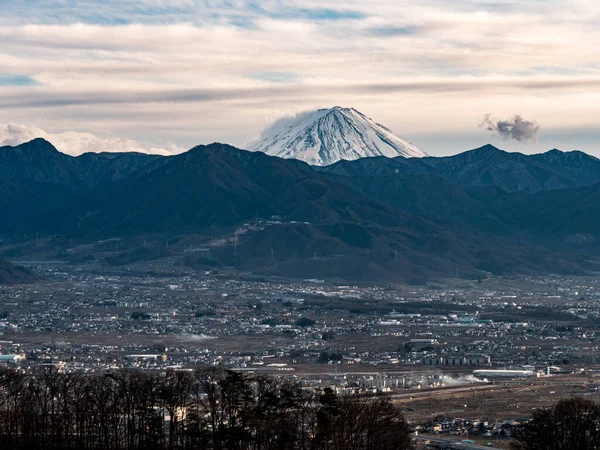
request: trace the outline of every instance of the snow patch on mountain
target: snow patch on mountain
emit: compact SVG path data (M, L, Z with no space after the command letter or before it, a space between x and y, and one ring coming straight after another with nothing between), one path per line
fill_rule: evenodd
M423 157L428 156L417 147L353 108L338 107L302 113L290 118L280 119L263 131L261 138L249 146L251 151L260 151L276 157L298 159L317 166L329 165L341 160L354 160L367 157L383 156L391 158L400 156L407 157Z

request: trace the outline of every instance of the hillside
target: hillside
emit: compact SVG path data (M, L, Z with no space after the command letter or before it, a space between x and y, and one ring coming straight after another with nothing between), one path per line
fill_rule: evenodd
M120 180L140 170L146 166L158 160L165 159L161 156L130 152L131 153L85 153L73 159L79 172L79 176L88 186L92 187Z
M27 269L21 267L17 267L12 264L4 257L0 254L0 285L7 285L29 283L39 280L39 277L35 274Z
M441 177L433 175L393 176L367 177L336 177L340 182L381 203L424 218L442 226L464 234L472 233L534 243L555 249L565 249L597 253L600 249L600 184L564 189L554 189L530 194L522 192L507 192L496 186L463 188Z

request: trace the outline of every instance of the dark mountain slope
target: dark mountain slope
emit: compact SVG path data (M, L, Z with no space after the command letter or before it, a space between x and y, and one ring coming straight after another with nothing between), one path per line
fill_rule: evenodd
M0 176L0 211L2 215L0 222L0 235L11 235L36 232L47 233L51 230L61 229L64 218L64 211L72 211L77 208L78 204L85 201L85 192L79 193L59 183L43 182L25 179L15 180L8 179Z
M130 153L86 153L74 158L75 165L79 171L80 177L85 181L88 186L93 187L110 183L124 178L138 171L144 167L154 162L166 158L162 156L152 155L132 152Z
M38 138L26 143L13 147L8 146L0 147L0 176L7 179L32 181L40 183L49 183L62 186L71 189L80 189L86 186L72 157L59 152L53 145L44 139Z
M7 235L19 233L62 233L78 227L78 223L69 223L76 215L74 211L88 206L94 188L101 185L105 186L126 177L163 157L138 154L85 154L75 158L59 152L52 144L40 138L14 147L0 147L0 211L4 212L3 218L0 222L0 233Z
M562 152L555 150L543 154L527 156L523 154L505 152L489 145L449 157L405 158L371 158L354 161L343 161L322 169L328 173L351 177L365 177L401 175L437 175L463 188L487 186L496 186L508 192L521 192L533 193L549 190L591 185L600 182L600 160L581 152Z
M586 184L594 184L593 181L597 180L600 160L585 153L580 151L563 152L557 149L553 149L545 153L532 155L529 157L533 160L552 167L564 174L568 178L576 180Z
M441 177L430 175L395 175L390 176L346 178L340 176L338 180L345 183L367 196L389 206L411 214L424 217L438 224L464 233L479 231L494 235L509 235L515 231L511 217L505 218L498 210L498 216L494 216L494 210L488 205L505 192L498 188L493 187L466 189L457 186Z
M216 246L212 252L214 263L230 264L249 270L262 270L271 273L299 276L349 278L362 263L365 267L364 276L372 277L370 270L379 270L381 278L412 279L425 279L435 276L453 276L458 268L463 275L480 276L479 269L502 273L520 269L524 271L546 270L573 271L578 267L567 259L557 265L555 255L539 248L512 245L492 239L481 239L466 233L456 233L429 221L382 205L345 186L330 176L317 172L305 163L270 157L260 153L245 152L226 145L199 146L184 155L171 157L153 170L146 168L135 175L115 184L106 198L97 200L97 206L80 214L77 220L84 232L96 235L154 233L223 233L242 223L276 216L281 223L265 227L242 236L236 255L232 245Z
M39 280L39 277L27 269L20 267L13 266L4 256L0 255L0 285L6 285L27 283L31 283Z
M440 177L428 175L414 176L393 175L373 177L337 178L369 197L387 205L424 218L462 234L475 233L490 236L501 236L524 242L531 242L553 248L596 251L600 250L600 184L576 188L551 190L532 194L520 192L511 193L494 186L470 188L461 188Z
M519 231L526 232L535 237L540 241L560 243L566 239L575 235L590 235L600 240L600 184L572 189L565 189L541 192L531 196L520 194L509 195L505 194L498 194L491 203L494 215L507 217L511 215Z
M232 226L244 221L277 215L290 220L315 221L334 220L363 220L393 226L401 222L403 214L390 211L365 197L356 195L342 184L316 172L307 164L297 161L286 161L259 153L245 152L223 144L215 144L208 146L199 146L182 155L171 157L153 170L145 170L114 185L107 198L98 200L99 214L87 211L81 219L83 224L98 230L105 228L107 224L122 232L133 233L141 231L161 232L168 231L191 232L217 226Z
M165 158L160 156L135 153L88 153L75 157L61 153L49 142L40 137L29 142L14 147L8 146L0 147L0 176L8 179L33 181L43 183L57 184L73 190L89 188L122 179L130 175L153 162Z

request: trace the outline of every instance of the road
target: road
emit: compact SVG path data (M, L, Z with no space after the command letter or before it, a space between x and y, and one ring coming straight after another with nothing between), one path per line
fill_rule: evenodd
M499 449L496 447L491 447L474 444L463 443L459 441L453 440L448 438L446 439L437 437L417 436L413 436L413 440L426 441L433 442L441 444L452 444L454 449L477 449L482 450Z

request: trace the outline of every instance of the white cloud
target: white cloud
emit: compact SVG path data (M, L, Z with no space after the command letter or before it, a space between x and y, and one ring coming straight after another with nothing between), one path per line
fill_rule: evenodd
M102 138L87 132L67 131L52 133L37 127L28 125L9 123L0 125L0 146L15 146L36 138L43 138L51 142L59 151L76 157L84 153L119 152L136 152L163 155L171 155L180 153L185 150L170 142L163 147L156 147L149 145L144 145L137 141L124 138Z

